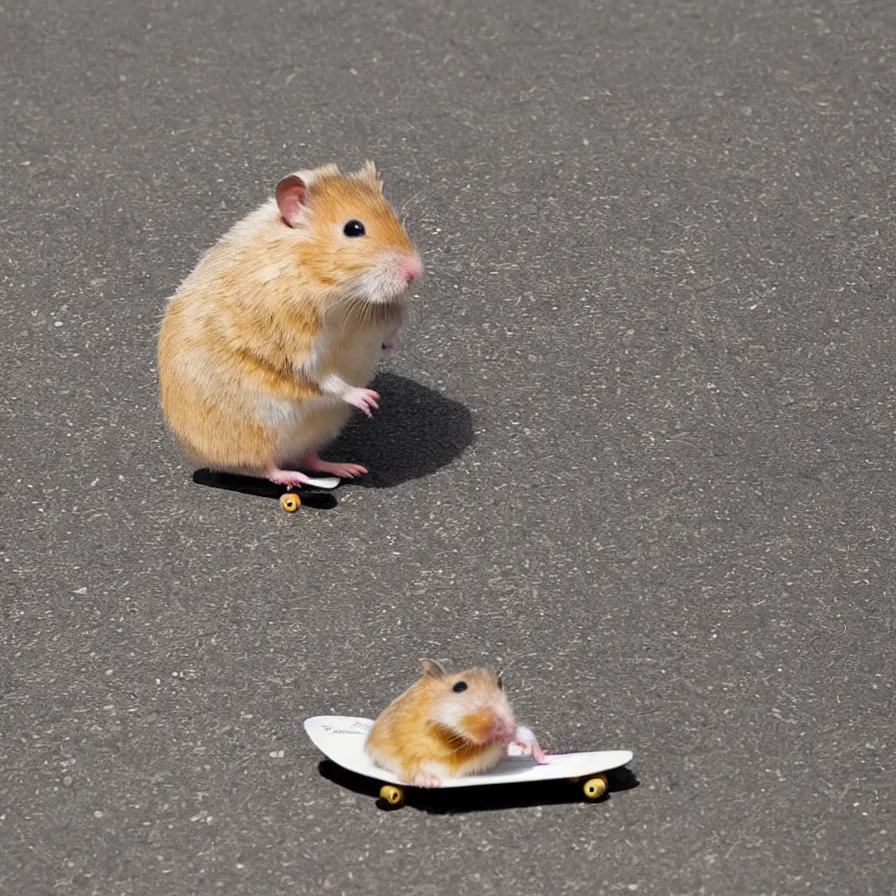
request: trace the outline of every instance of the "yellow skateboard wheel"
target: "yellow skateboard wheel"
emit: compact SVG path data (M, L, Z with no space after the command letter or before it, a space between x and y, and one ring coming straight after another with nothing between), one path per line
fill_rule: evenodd
M380 792L380 797L387 802L390 806L397 807L401 805L404 801L404 793L402 789L393 785L382 785Z
M289 513L294 513L301 507L301 499L297 494L290 492L286 492L280 498L280 505L283 510Z
M596 800L601 798L607 791L607 779L605 775L601 774L585 781L583 788L584 795L591 800Z

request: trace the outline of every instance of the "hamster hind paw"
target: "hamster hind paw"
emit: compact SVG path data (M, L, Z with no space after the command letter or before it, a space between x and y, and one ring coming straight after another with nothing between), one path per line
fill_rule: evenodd
M297 471L281 469L275 466L267 469L264 473L264 477L273 483L290 487L303 485L309 483L309 478L304 474Z
M315 451L305 453L297 465L310 472L327 474L343 478L355 478L369 472L363 465L348 463L336 463L323 460Z
M412 785L423 788L437 788L441 786L441 780L435 775L431 773L422 771L417 771L412 778Z

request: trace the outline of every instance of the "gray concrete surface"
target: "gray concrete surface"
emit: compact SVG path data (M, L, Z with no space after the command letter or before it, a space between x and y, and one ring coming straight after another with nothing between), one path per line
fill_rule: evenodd
M0 0L0 375L2 658L0 666L0 891L4 896L359 893L888 894L896 891L894 566L896 495L893 338L896 6L883 0L557 0L312 2ZM273 502L197 488L162 425L155 400L154 339L163 303L206 246L296 167L333 160L350 165L375 157L428 265L408 336L384 377L381 418L353 424L341 445L376 469L367 487L344 488L337 510L284 516ZM419 656L512 662L506 681L519 713L550 750L631 747L633 775L599 805L557 801L544 792L506 803L441 801L391 814L328 773L300 727L310 713L375 713L415 676Z

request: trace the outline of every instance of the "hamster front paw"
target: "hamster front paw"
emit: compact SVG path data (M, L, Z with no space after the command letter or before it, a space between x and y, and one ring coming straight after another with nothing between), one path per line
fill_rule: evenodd
M508 745L508 755L517 756L531 757L539 764L547 764L549 761L547 756L540 747L534 733L528 728L521 726L517 729L514 741Z
M379 409L379 403L380 395L375 391L370 389L353 387L349 389L344 393L343 398L347 403L363 411L368 417L372 417L372 409Z

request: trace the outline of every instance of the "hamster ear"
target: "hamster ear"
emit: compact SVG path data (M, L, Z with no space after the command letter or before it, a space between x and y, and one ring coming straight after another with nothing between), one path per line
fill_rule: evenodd
M357 177L382 193L383 191L383 181L374 161L367 160L360 172L358 172Z
M435 678L439 678L445 676L447 673L445 669L438 660L424 659L421 660L424 676L429 676Z
M301 219L305 203L307 189L304 181L295 173L282 179L278 184L276 190L276 200L281 215L286 224L291 227L296 227Z

